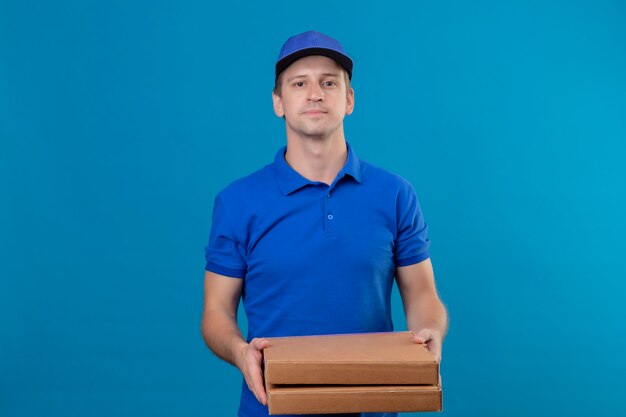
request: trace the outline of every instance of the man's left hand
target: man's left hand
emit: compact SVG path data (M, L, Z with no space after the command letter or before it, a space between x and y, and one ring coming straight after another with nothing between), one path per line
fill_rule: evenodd
M426 343L427 348L433 355L435 359L438 363L441 363L442 343L442 337L440 332L433 329L425 328L413 333L415 342L420 343Z

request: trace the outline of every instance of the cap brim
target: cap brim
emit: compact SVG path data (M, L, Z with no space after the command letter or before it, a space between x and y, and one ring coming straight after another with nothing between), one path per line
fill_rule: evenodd
M276 77L294 62L304 57L314 55L320 55L325 56L334 60L346 70L350 80L352 76L353 61L349 57L331 49L321 48L306 48L294 52L284 57L276 63L275 73Z

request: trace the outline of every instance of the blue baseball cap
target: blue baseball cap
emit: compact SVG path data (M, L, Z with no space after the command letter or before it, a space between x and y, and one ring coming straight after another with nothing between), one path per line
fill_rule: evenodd
M291 37L284 43L282 47L276 63L275 74L276 77L289 66L297 60L310 55L320 55L325 56L334 60L346 70L350 80L352 76L353 61L345 52L343 48L338 41L324 34L314 31L308 31Z

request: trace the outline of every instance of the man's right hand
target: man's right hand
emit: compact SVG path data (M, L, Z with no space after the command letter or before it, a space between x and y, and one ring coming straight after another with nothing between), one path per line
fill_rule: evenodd
M254 338L242 348L238 363L238 367L242 373L249 389L255 396L258 401L263 405L267 405L267 401L263 379L262 368L261 370L262 354L262 350L270 345L269 340L262 338Z
M262 368L262 350L270 345L269 340L261 338L252 340L248 345L243 337L237 323L237 311L243 286L243 280L218 274L210 271L205 271L205 301L203 309L201 328L203 337L207 345L217 356L239 368L244 377L248 387L262 405L267 405L267 399L264 387Z

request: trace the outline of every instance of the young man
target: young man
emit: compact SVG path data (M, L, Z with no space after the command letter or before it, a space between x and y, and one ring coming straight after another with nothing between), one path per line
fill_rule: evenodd
M427 227L413 188L406 180L359 159L344 137L343 120L354 109L354 92L350 84L353 63L336 40L317 32L310 31L289 38L283 46L276 64L276 79L273 100L275 115L285 118L287 145L279 150L273 163L250 175L231 184L217 195L214 206L212 230L206 252L205 299L202 322L202 334L209 348L222 359L238 367L244 376L239 417L268 416L261 367L262 350L269 345L265 337L392 331L390 297L394 275L402 297L409 329L414 330L416 343L425 343L439 361L447 326L447 313L437 294L428 249ZM248 319L248 338L244 341L236 320L237 308L241 296Z

